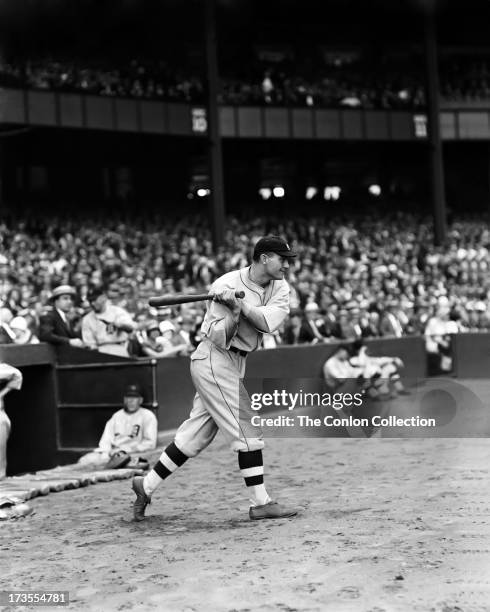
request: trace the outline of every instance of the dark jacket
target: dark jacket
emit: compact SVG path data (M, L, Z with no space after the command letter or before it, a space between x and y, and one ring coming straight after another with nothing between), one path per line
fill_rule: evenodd
M285 344L308 344L313 342L316 338L316 336L313 331L309 323L305 320L303 320L299 329L296 334L290 325L286 327L285 331L283 336ZM319 332L323 337L322 331L324 326L320 326L320 328L317 328Z
M39 339L43 342L48 342L55 345L69 344L70 339L76 338L80 338L80 335L71 327L70 323L65 323L56 309L54 309L40 317L40 326Z

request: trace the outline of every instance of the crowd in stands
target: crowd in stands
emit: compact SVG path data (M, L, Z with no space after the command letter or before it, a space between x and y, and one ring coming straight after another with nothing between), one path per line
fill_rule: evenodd
M231 71L224 72L220 102L235 105L271 105L284 106L333 107L385 109L400 109L425 107L424 71L404 62L391 62L360 58L350 61L313 61L309 58L298 59L293 60L286 58L281 61L256 60L255 62L248 62L239 77Z
M244 63L239 74L224 68L218 102L233 105L263 105L389 109L414 109L424 107L426 103L423 66L420 60L416 62L379 61L373 58L349 62L317 62L294 60L271 61L254 59ZM133 60L126 64L122 61L116 69L97 62L63 61L47 59L32 61L0 61L0 85L8 87L25 87L43 90L88 93L98 95L199 103L205 103L205 78L203 74L172 68L164 61L151 61ZM447 101L469 101L490 99L490 71L488 59L459 58L441 62L441 95Z
M167 63L163 61L146 62L133 60L126 64L122 63L116 68L112 67L108 68L103 62L87 62L39 60L20 62L0 62L0 84L6 87L26 87L41 90L49 90L71 92L78 92L95 95L141 99L168 100L178 102L204 103L203 80L197 76L170 69Z
M109 304L111 313L104 315L104 343L123 344L132 357L166 357L189 353L199 341L199 327L205 303L195 303L164 309L149 309L148 297L164 293L205 293L213 279L225 272L248 265L255 240L269 232L285 236L299 256L288 272L291 289L291 315L281 330L264 338L264 349L284 344L307 344L378 337L428 334L434 341L428 349L443 356L447 333L490 331L490 277L489 270L490 226L487 220L456 220L450 225L448 243L443 247L434 247L430 221L405 212L378 220L371 218L256 218L245 220L228 217L225 245L214 254L208 224L199 217L183 218L175 222L148 214L138 218L64 219L58 217L18 220L5 218L0 224L0 343L30 343L47 339L46 322L55 302L78 342L69 343L96 348L87 323L91 311L105 312ZM64 294L71 297L70 305L59 307L60 286L68 286Z
M458 59L451 61L444 61L444 76L441 80L441 95L443 99L449 102L471 102L488 101L490 98L490 58L473 59L467 58L465 59Z

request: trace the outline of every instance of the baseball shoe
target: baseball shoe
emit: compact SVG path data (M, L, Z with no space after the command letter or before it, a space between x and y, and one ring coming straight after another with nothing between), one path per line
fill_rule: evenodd
M134 521L140 521L144 520L145 516L145 510L147 505L151 503L151 497L146 494L144 490L143 483L144 477L140 476L135 476L132 481L132 488L136 495L136 499L134 502L133 507Z
M298 513L298 509L296 508L282 506L277 502L272 501L263 505L250 507L249 512L249 516L250 520L257 520L292 517Z

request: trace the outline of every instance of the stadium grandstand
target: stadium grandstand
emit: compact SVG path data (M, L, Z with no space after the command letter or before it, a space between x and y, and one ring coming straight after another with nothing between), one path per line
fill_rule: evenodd
M3 167L2 272L1 298L6 326L10 317L21 317L31 333L20 338L33 341L39 336L39 316L49 305L50 290L62 283L77 288L77 321L85 313L87 287L100 283L146 325L162 316L144 302L166 284L173 291L202 291L233 262L245 263L256 237L265 232L285 233L302 255L290 273L295 311L304 326L305 308L315 309L321 335L295 334L295 343L383 335L381 323L388 303L398 312L403 335L421 333L442 299L461 331L488 330L487 228L479 222L488 207L488 152L478 137L464 136L463 118L473 125L481 113L468 118L453 112L454 132L442 121L446 170L446 214L449 225L443 245L431 246L438 239L431 221L430 158L427 147L427 103L423 12L408 2L401 4L405 22L387 30L383 25L393 14L385 2L362 16L371 27L363 29L349 19L349 8L334 1L329 37L315 23L318 15L312 2L301 33L295 32L290 12L273 3L263 12L254 1L240 7L219 2L215 16L218 41L213 91L220 109L223 187L213 188L205 135L209 119L209 67L204 59L206 14L199 2L191 3L196 14L190 25L176 3L151 8L165 25L162 40L160 27L131 28L144 20L144 10L136 3L122 4L116 16L101 13L89 48L77 26L91 18L92 3L82 3L74 13L56 3L35 5L27 14L7 3L3 9L5 21L0 77L6 97L2 162ZM488 92L488 53L480 36L470 42L456 29L453 11L445 6L438 14L440 105L466 107L485 102ZM302 109L337 109L342 115L299 115ZM290 323L268 346L291 342ZM211 204L226 194L228 217ZM109 25L118 31L109 54L106 46ZM9 96L15 101L20 93L25 111L9 109ZM410 134L396 127L402 119L413 123ZM96 96L113 99L113 107L98 106ZM346 317L356 322L342 331L338 320ZM124 127L133 111L137 115L134 129ZM164 316L181 320L180 307ZM216 251L217 222L221 227L220 249ZM162 110L163 128L155 114L159 102ZM466 162L470 148L476 158L471 164ZM273 115L288 106L288 115ZM184 217L175 218L176 204Z

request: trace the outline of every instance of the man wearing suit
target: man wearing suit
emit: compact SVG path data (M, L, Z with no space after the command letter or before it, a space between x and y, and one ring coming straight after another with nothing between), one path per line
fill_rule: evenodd
M319 312L319 308L317 304L313 302L306 304L304 311L304 318L302 326L302 335L306 342L312 343L312 344L325 341L327 334L324 321Z
M284 343L289 345L306 344L315 344L320 341L323 342L325 338L322 333L323 326L317 326L316 321L313 320L313 314L317 314L315 309L308 309L306 318L302 318L299 311L292 311L290 314L290 321L286 327L283 335Z
M53 306L52 310L41 317L39 339L44 342L48 342L55 345L70 345L76 347L83 347L84 344L79 335L72 327L71 323L67 315L73 307L73 299L76 294L75 289L68 285L62 285L54 288L51 299Z
M386 307L385 311L381 319L380 326L380 336L397 337L401 337L403 334L403 327L401 323L396 314L396 302L389 302Z

